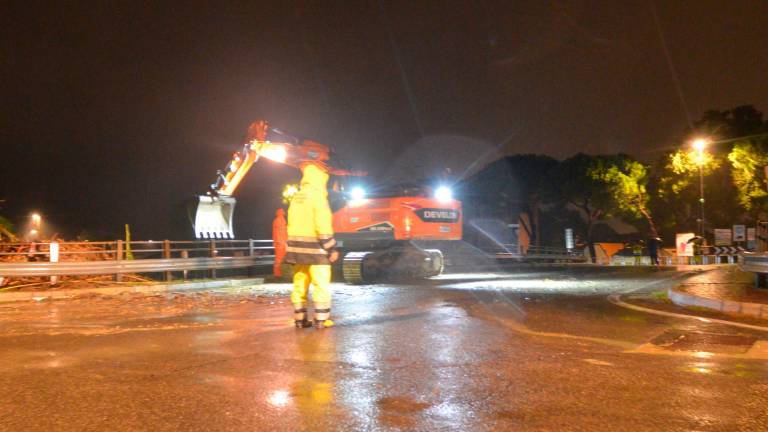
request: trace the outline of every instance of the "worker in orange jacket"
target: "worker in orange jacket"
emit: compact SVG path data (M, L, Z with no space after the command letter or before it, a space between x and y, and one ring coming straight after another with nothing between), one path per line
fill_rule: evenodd
M285 211L280 207L276 212L272 227L272 236L275 256L274 260L273 273L275 277L282 277L281 265L287 252L287 224L285 216Z

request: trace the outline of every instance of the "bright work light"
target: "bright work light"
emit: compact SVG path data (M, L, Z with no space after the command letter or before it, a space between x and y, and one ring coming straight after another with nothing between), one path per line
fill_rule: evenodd
M351 198L356 201L363 200L365 197L365 192L363 188L359 187L355 187L351 190L350 194Z
M452 193L451 189L445 186L441 186L436 189L436 190L434 194L435 197L438 201L443 202L447 202L452 200Z
M283 146L279 145L267 145L262 151L262 157L281 163L285 163L287 159L287 150Z

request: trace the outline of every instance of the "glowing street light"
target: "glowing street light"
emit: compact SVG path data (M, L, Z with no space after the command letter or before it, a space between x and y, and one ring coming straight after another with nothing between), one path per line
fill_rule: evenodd
M41 224L42 220L41 214L37 213L32 213L30 217L32 222L32 225L37 228L39 228Z
M709 144L709 140L704 138L696 138L692 143L693 148L699 152L703 152Z

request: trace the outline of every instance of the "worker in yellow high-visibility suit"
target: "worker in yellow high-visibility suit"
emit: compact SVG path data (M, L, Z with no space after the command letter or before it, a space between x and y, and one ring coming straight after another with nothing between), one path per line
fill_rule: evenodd
M331 263L338 259L332 224L332 214L328 201L326 185L329 177L327 167L319 162L308 162L301 165L302 177L299 191L293 196L288 210L287 229L287 252L284 262L294 264L293 291L290 297L294 307L294 319L296 327L302 328L311 326L307 313L307 298L310 285L313 285L312 296L314 308L314 326L319 329L333 325L330 319L331 299Z

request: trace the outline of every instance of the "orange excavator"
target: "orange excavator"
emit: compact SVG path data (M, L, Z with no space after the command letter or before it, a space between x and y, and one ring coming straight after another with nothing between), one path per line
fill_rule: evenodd
M220 170L206 195L199 196L194 223L195 237L233 239L234 235L232 227L233 212L236 201L232 195L254 163L263 158L297 168L303 161L319 161L330 167L329 199L333 213L333 226L339 249L342 254L341 269L347 283L358 283L390 277L424 278L439 275L444 268L444 258L440 248L448 242L462 240L462 220L461 203L453 198L447 185L432 185L402 184L366 191L360 180L366 172L332 168L330 147L313 141L293 139L288 142L274 142L267 139L269 133L284 137L289 136L278 129L270 128L266 121L260 120L251 124L242 150L234 154L224 170Z

